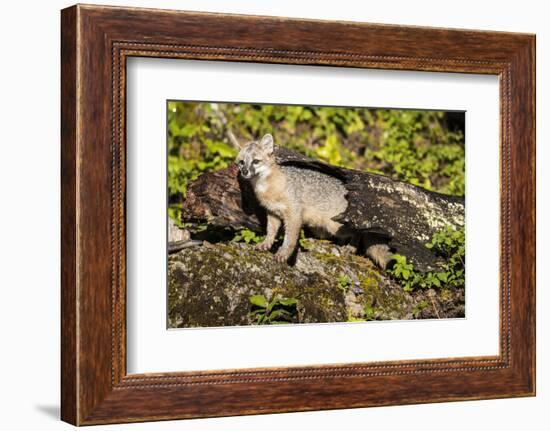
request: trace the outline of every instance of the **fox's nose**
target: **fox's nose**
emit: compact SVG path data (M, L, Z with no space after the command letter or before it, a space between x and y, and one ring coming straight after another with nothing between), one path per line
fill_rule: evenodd
M244 176L248 176L249 174L249 170L247 169L242 169L242 173Z

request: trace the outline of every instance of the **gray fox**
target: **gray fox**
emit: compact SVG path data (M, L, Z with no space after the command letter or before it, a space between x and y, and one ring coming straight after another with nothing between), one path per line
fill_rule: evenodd
M341 238L351 238L350 232L340 223L332 219L346 210L348 203L346 199L347 190L341 181L329 175L310 169L280 165L275 161L273 136L269 134L264 135L260 141L254 141L241 145L230 131L229 138L240 150L236 160L241 176L250 182L260 205L267 211L267 231L265 240L256 246L258 250L269 250L273 245L280 227L284 225L284 242L275 255L275 259L280 262L286 262L294 252L300 235L301 228L305 225L309 227L318 235L322 233Z

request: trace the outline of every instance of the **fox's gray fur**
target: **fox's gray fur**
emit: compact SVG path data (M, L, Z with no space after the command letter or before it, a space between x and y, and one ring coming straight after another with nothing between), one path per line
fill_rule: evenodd
M272 247L280 227L284 224L284 242L274 256L278 261L286 262L295 251L301 229L305 224L318 234L323 233L335 237L350 237L341 223L335 222L333 218L345 211L348 204L346 197L347 190L341 181L329 175L314 170L276 164L273 137L268 133L259 141L252 141L242 146L231 133L230 135L232 142L239 147L240 151L236 159L242 177L250 181L258 201L267 211L267 233L264 241L256 246L261 250L268 250Z

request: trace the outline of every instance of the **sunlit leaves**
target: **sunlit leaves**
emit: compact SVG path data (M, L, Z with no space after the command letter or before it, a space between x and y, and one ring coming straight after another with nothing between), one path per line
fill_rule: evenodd
M242 141L257 139L266 133L274 134L275 144L296 150L307 156L338 166L378 173L435 191L456 195L464 196L464 131L451 129L446 122L447 118L443 112L390 109L380 109L215 103L185 102L169 101L167 106L169 216L175 219L181 215L181 202L185 197L188 185L202 173L225 168L233 161L237 151L228 141L228 130L232 131Z
M411 291L418 288L464 287L465 281L465 233L464 229L457 229L451 226L449 226L434 235L431 240L426 246L434 251L434 252L445 260L440 271L435 271L424 273L415 271L413 264L407 261L407 257L397 254L393 255L395 263L392 268L388 271L393 278L401 282L405 291Z

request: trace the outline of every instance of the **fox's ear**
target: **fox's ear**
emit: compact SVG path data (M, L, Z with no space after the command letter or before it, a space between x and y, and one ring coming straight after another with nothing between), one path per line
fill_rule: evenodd
M229 130L228 133L228 135L232 144L239 150L243 148L243 147L237 139L231 130Z
M262 137L260 144L265 151L270 154L273 153L274 147L272 134L267 134Z

